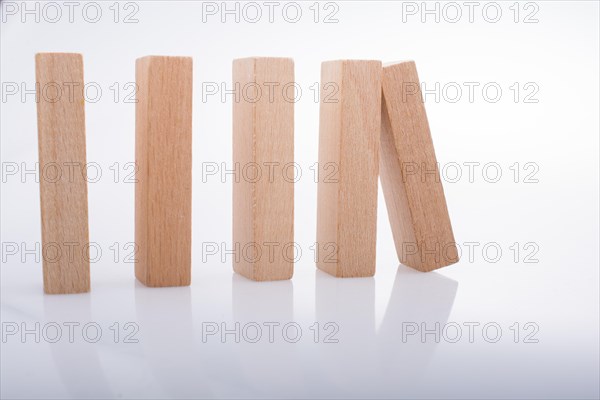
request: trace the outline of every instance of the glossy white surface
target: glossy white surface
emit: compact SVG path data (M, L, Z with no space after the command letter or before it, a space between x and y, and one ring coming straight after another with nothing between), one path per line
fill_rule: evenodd
M90 238L103 252L92 265L92 292L86 295L43 296L41 266L28 251L40 240L38 183L21 167L33 168L38 157L34 96L11 96L2 101L0 122L2 147L0 310L3 336L0 355L1 398L261 398L396 397L413 398L599 398L598 149L599 69L598 2L536 2L538 24L513 23L509 2L502 3L503 19L494 25L476 16L475 23L421 22L418 16L403 23L401 2L339 2L338 24L314 24L308 2L302 6L306 16L298 23L221 23L218 18L203 22L200 2L139 2L138 24L114 24L106 2L101 22L22 23L16 18L1 24L1 82L25 82L27 89L34 88L34 53L42 51L83 52L86 81L98 83L105 93L98 102L86 104L88 160L102 166L103 178L89 185ZM336 279L315 270L310 249L315 234L316 188L310 167L317 160L318 106L309 87L319 80L320 61L340 58L415 59L421 79L431 88L457 82L465 89L462 100L450 102L450 94L425 99L438 159L442 166L461 165L459 182L443 181L456 238L463 251L461 263L426 275L398 265L381 192L379 196L377 274L370 279ZM231 95L224 104L215 96L203 101L203 82L230 83L231 59L253 55L294 57L296 77L304 92L296 107L296 160L306 173L296 186L295 235L303 250L291 282L254 283L232 273L230 260L208 254L206 244L231 242L231 182L203 176L208 164L231 161ZM126 244L133 241L133 184L126 181L124 164L134 160L134 104L114 101L110 86L134 81L134 58L149 54L194 56L193 280L189 288L149 289L135 282ZM464 82L497 83L504 91L499 102L484 101L480 91L470 103ZM498 163L503 176L496 184L481 173L483 164ZM233 335L209 335L210 329L233 328L240 323L239 344ZM536 103L524 103L527 81L537 84ZM524 183L527 163L535 163L537 183ZM423 323L441 334L408 334ZM39 344L32 333L21 337L22 328L33 329L39 323ZM466 164L480 162L470 183ZM77 322L71 344L65 323ZM58 324L63 335L57 343L49 343ZM510 87L517 81L521 90L517 103ZM294 326L303 330L300 340L292 344ZM97 326L103 333L96 343L89 343ZM273 341L269 342L268 323L276 323ZM263 330L261 339L252 344L257 325ZM119 162L120 179L114 183L114 163ZM468 251L470 242L478 242L471 258ZM6 174L14 164L20 169L16 175ZM85 338L80 328L93 323ZM280 329L290 322L288 337ZM521 174L515 183L514 163ZM498 326L502 335L492 344ZM497 247L503 254L493 263ZM521 18L532 10L521 8ZM120 248L116 262L114 242ZM514 242L520 249L515 261Z

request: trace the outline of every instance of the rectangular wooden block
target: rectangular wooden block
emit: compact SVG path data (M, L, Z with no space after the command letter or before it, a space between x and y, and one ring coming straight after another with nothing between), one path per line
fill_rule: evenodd
M383 69L382 87L383 91L381 153L381 182L398 256L401 263L421 271L429 271L458 262L458 256L427 118L420 88L420 83L414 61L386 65Z
M87 182L85 176L86 154L84 101L83 60L81 54L55 53L37 53L36 58L36 76L40 185L40 194L42 235L44 292L50 294L62 294L88 292L90 288L90 268L89 257L85 251L89 245L87 190Z
M381 61L343 60L322 63L321 80L318 199L317 216L317 267L335 277L362 277L371 276L375 273L376 225L381 113Z
M135 191L135 240L137 247L135 273L138 280L148 286L156 287L189 285L191 281L191 266L192 126L192 59L188 57L172 57L148 56L136 60L136 81L138 86L136 110L136 147L137 179Z
M233 84L239 96L233 103L233 159L237 174L233 187L233 240L235 251L233 265L234 271L252 280L265 281L290 279L293 275L294 243L294 98L293 94L294 74L294 60L287 58L247 58L233 60Z

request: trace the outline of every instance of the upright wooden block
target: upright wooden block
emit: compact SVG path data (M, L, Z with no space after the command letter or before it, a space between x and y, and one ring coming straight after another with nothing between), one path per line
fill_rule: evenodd
M458 256L427 118L422 98L419 80L414 62L402 62L383 67L383 94L381 152L381 182L398 256L401 263L421 271L430 271L457 262Z
M318 200L317 215L317 267L335 277L362 277L371 276L375 273L376 225L381 109L381 61L345 60L322 63L321 82Z
M233 104L233 158L237 174L233 187L233 240L235 251L233 266L234 271L252 280L263 281L290 279L293 275L294 241L293 223L294 217L294 96L293 92L294 76L294 64L291 58L246 58L233 61L233 83L238 95Z
M137 177L135 196L135 239L137 247L135 273L138 280L148 286L156 287L189 285L191 280L191 240L192 102L192 59L188 57L169 57L149 56L136 60L136 81L138 86L136 110L136 149Z
M44 291L49 294L62 294L88 292L90 288L90 270L89 255L85 252L89 247L87 184L85 175L86 155L84 96L83 60L81 54L55 53L37 53L36 58L36 76L40 185Z

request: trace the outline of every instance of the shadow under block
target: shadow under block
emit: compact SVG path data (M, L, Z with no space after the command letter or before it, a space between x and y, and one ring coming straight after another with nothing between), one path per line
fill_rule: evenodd
M377 199L380 141L381 101L381 61L345 60L322 63L321 80L318 197L317 216L317 268L337 277L367 277L375 274Z
M421 271L429 271L458 262L458 255L442 185L420 87L420 83L414 62L403 62L384 66L382 84L383 93L382 112L381 160L380 172L382 188L398 256L401 263Z
M241 93L233 105L233 159L237 174L233 187L233 240L235 252L233 263L234 271L247 278L257 281L285 280L292 278L294 262L294 167L294 96L292 91L294 82L294 64L291 58L246 58L233 61L233 86Z
M44 291L48 294L63 294L88 292L90 288L90 267L89 256L86 252L89 247L87 184L85 176L86 153L84 95L83 60L81 54L57 53L38 53L35 58L36 64L37 112L40 179L40 194L42 237Z
M135 240L137 247L135 274L138 280L147 286L156 287L189 285L191 281L191 238L192 154L192 59L188 57L169 57L149 56L136 60L136 80L138 88L136 110L136 146L137 180L135 190Z

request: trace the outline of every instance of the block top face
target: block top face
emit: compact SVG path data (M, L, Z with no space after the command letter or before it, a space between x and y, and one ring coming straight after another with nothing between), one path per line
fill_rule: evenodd
M369 63L382 65L381 61L379 60L369 60L349 59L342 59L338 60L331 60L322 62L322 65L333 64L340 63L344 65L356 65Z
M383 64L383 68L386 69L396 66L409 65L413 64L414 66L415 62L414 60L405 60L401 61L387 62Z
M142 57L136 59L136 64L143 61L176 61L193 62L193 58L188 56L164 56L151 55Z
M265 57L259 56L261 57L249 57L237 58L233 60L233 63L251 60L258 61L270 61L268 60L277 61L288 61L293 63L293 58L285 57Z
M59 65L65 63L72 67L77 66L83 68L83 58L82 54L78 53L36 53L35 58L36 64L43 63L51 63L45 65L50 65L58 63Z
M321 73L327 73L330 79L340 79L340 84L344 84L341 82L347 78L343 78L343 76L347 76L348 73L353 74L353 71L368 71L375 72L371 69L378 69L379 71L377 78L380 80L381 67L382 63L378 60L334 60L330 61L324 61L321 65Z
M246 58L233 59L232 66L236 66L251 65L254 67L257 65L274 65L285 66L294 69L294 61L292 58L274 57L248 57Z
M146 56L136 59L136 74L145 73L145 78L139 76L136 78L142 80L146 79L156 83L160 84L161 80L160 79L156 80L155 74L159 73L162 74L166 73L170 75L169 71L173 72L172 67L179 71L185 71L192 73L193 61L192 57L166 56Z
M71 57L82 58L82 54L80 53L59 52L39 52L41 53L36 53L36 58L43 57Z
M381 60L369 59L338 59L336 60L327 60L322 62L325 63L368 63L372 62L373 63L377 63L381 64Z

